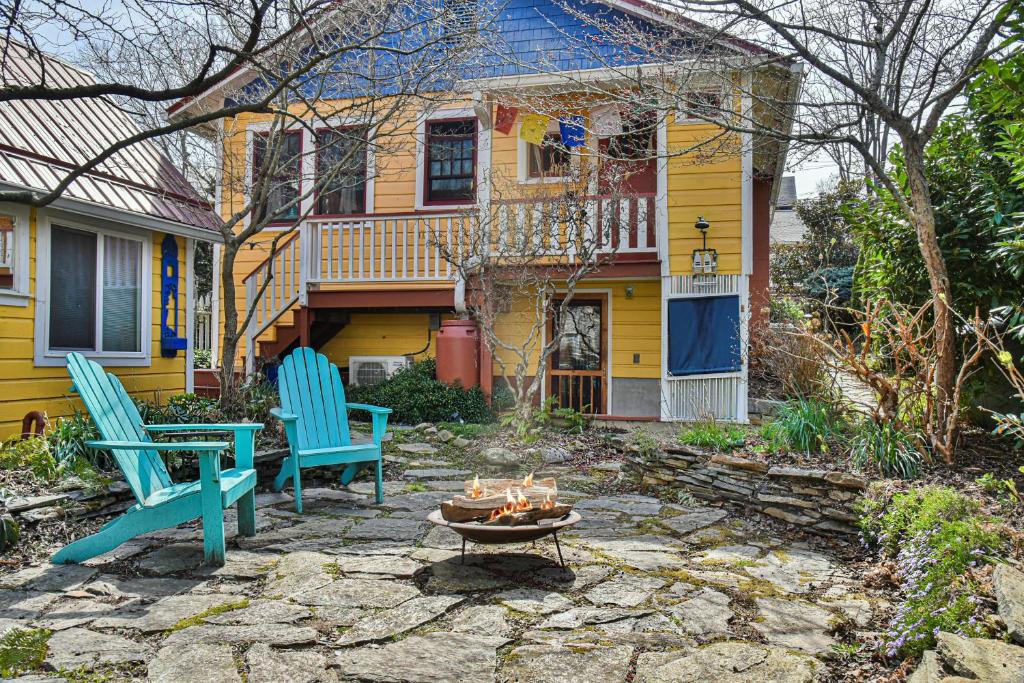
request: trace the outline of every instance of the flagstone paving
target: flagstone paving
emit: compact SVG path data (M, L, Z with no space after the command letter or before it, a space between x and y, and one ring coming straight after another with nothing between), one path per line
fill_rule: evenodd
M470 546L464 564L460 558L461 538L423 522L455 478L468 474L456 464L438 461L434 467L407 471L404 481L419 480L414 490L392 481L384 505L373 504L372 488L361 481L345 490L312 487L305 492L306 513L298 516L288 495L265 498L260 513L261 531L255 538L232 538L224 569L201 568L202 538L194 527L153 534L134 554L112 553L87 567L34 567L0 579L0 616L3 626L43 627L52 630L43 668L28 676L94 675L104 680L199 681L528 681L532 683L586 681L798 681L833 680L835 647L875 624L885 608L820 541L795 541L769 526L716 507L677 504L635 494L581 496L578 507L586 522L559 537L569 567L561 568L551 539L520 546Z

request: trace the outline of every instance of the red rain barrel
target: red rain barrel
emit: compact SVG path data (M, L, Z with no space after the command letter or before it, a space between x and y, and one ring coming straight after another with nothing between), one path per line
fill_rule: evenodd
M436 338L436 374L439 381L453 386L457 381L464 387L469 388L479 385L479 368L478 363L480 338L476 323L471 320L450 320L442 322Z

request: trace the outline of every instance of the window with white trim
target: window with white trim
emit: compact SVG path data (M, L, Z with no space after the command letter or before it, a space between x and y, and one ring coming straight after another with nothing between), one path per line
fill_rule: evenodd
M28 225L29 211L27 207L7 204L0 206L0 305L27 305L29 289L28 243L29 237Z
M46 354L76 351L118 355L143 353L143 327L146 323L144 312L144 287L145 283L144 242L141 238L75 228L54 224L50 230L50 239L47 337L45 350Z

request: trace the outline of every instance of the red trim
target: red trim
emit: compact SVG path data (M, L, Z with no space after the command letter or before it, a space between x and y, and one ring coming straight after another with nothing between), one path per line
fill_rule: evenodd
M459 117L453 118L430 119L426 121L424 125L423 179L422 194L422 205L427 206L463 206L475 204L477 197L477 185L479 138L479 123L476 117ZM472 175L473 189L473 197L469 199L449 200L429 200L430 179L430 143L431 139L430 126L436 123L454 123L462 121L472 121L474 125L473 140L473 171Z
M311 216L309 220L318 220L336 218L340 219L367 218L387 219L408 217L446 215L450 215L457 212L445 209L425 209L401 212L384 212L349 214L323 214Z
M309 308L338 308L361 309L390 308L431 308L454 309L454 287L434 289L416 289L402 288L375 290L347 290L309 291L308 304Z
M321 189L318 183L320 169L319 136L322 132L330 132L366 128L363 126L351 125L335 128L325 127L315 128L313 132L314 136L314 174L313 203L313 212L309 216L314 217L332 216L337 217L350 217L362 215L367 215L365 211L368 197L368 178L369 162L368 153L369 149L368 136L368 131L365 139L364 154L364 170L363 213L343 214L321 214L317 212L319 194Z

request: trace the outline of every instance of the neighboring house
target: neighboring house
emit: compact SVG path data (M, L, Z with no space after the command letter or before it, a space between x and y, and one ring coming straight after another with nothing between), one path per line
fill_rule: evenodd
M43 208L0 202L0 440L20 433L24 415L36 410L51 418L70 414L82 404L72 396L65 366L67 353L76 350L110 368L133 394L150 400L192 389L191 344L166 342L177 349L162 351L161 286L171 292L168 323L170 337L192 339L192 257L195 240L210 240L218 221L206 203L199 199L181 174L153 145L143 142L120 151L71 184L60 198ZM60 101L9 101L0 103L0 190L30 190L46 193L73 170L117 141L139 132L126 113L106 98L79 98ZM1 84L38 84L43 76L51 87L92 83L91 75L54 58L11 43L0 66ZM162 251L176 252L176 273L161 283Z
M409 143L384 160L369 153L357 172L365 181L356 192L321 203L311 196L297 214L311 213L269 258L267 246L274 227L239 254L236 291L251 297L272 267L280 275L260 302L240 358L274 360L301 343L313 345L344 369L358 356L432 356L438 319L457 316L467 296L425 238L433 227L479 204L491 211L489 186L497 175L522 184L536 183L537 165L549 163L521 138L515 125L506 135L495 128L499 105L521 96L540 98L558 90L559 73L536 73L518 65L539 63L531 49L561 55L575 78L601 75L602 62L569 51L565 35L590 36L594 30L553 0L515 0L504 5L496 25L502 43L517 51L517 59L489 72L467 76L464 103L421 112L407 127ZM747 420L746 365L742 344L751 310L761 310L767 289L770 200L784 163L785 147L771 139L737 134L739 151L706 159L696 154L666 157L699 139L715 134L717 127L681 112L670 112L639 144L658 152L631 180L630 196L617 207L629 239L611 264L590 275L577 292L581 318L590 319L586 339L573 334L561 346L572 358L544 388L545 396L556 392L555 382L576 382L578 398L589 385L593 401L571 404L603 416L670 420L704 418ZM228 165L237 170L254 158L254 142L264 138L270 116L246 115L223 122L226 187ZM603 8L610 21L626 16L647 26L680 20L638 0L609 0L585 6ZM718 276L709 284L694 280L692 255L702 239L694 224L701 215L711 222L707 246L718 250ZM171 108L172 116L183 117L234 96L234 92L215 90ZM296 161L290 197L316 178L318 163ZM293 148L313 153L319 141L310 130L295 126ZM486 390L501 380L497 364L481 353L482 383ZM237 192L222 195L219 208L226 217L244 206ZM757 51L743 41L725 40L725 58ZM525 234L529 206L510 215L512 233ZM590 125L589 148L613 149L618 141L595 135ZM787 88L794 87L800 73L788 64L777 64ZM457 158L454 176L426 160ZM746 98L721 90L713 95L742 108ZM520 311L511 309L504 324L513 330ZM573 110L593 121L594 110L582 105ZM603 56L613 63L632 57L623 53ZM326 112L338 102L321 101ZM736 72L737 79L759 75Z
M806 229L796 210L797 195L795 176L783 176L775 206L775 210L771 219L770 237L772 244L795 244L802 241Z

